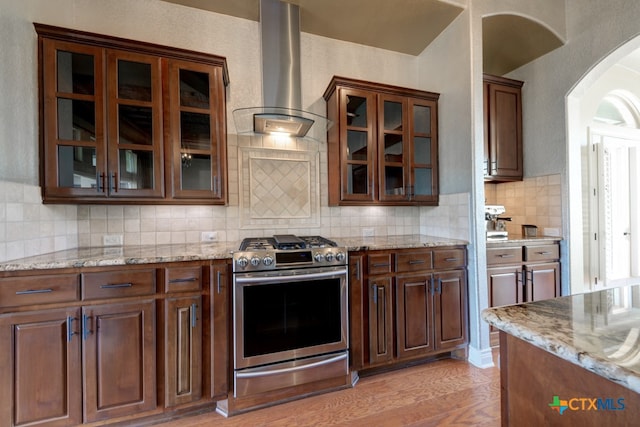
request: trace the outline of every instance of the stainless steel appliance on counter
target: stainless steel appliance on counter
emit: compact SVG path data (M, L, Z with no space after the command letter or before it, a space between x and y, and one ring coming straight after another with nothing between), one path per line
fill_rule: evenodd
M501 205L485 205L486 238L491 239L501 239L505 240L508 238L508 234L505 221L511 221L511 217L501 217L506 211L505 207Z
M234 344L234 397L243 397L335 377L348 376L348 311L347 251L332 241L318 236L302 237L287 234L264 238L245 238L238 251L233 252L233 322Z

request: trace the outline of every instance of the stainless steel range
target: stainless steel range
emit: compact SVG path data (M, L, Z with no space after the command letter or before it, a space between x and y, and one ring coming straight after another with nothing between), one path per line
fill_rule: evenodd
M250 396L330 378L348 375L347 251L332 241L318 236L302 237L287 234L264 238L251 238L243 240L239 250L233 253L234 386L234 397Z

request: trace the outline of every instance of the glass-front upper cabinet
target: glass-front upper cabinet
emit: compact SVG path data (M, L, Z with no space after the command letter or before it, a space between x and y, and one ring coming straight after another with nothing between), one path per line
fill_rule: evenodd
M437 129L437 105L435 101L420 99L408 99L408 105L409 131L408 136L411 146L411 155L409 169L410 175L409 179L411 183L410 199L418 202L437 203L439 187L437 166L438 162Z
M222 199L225 185L225 163L221 160L226 157L224 139L225 131L223 118L224 100L224 89L219 67L176 60L170 60L169 67L170 138L167 152L172 154L171 170L173 197L186 199L193 198L201 198Z
M162 197L164 192L162 154L163 147L162 122L162 95L160 57L107 49L107 103L108 131L107 135L108 155L108 167L106 182L110 197Z
M42 91L44 95L43 128L41 132L45 139L43 150L44 174L43 179L47 196L56 197L106 196L103 175L106 170L104 114L104 107L102 100L104 96L103 77L103 59L100 48L44 39L41 59L47 72L43 73Z
M362 201L373 201L375 185L374 175L375 165L375 96L367 92L345 89L340 92L341 102L341 107L344 113L341 117L342 140L346 143L342 161L344 165L342 172L342 181L341 196L343 200Z
M39 49L41 152L41 181L44 202L51 203L136 203L178 204L183 203L226 204L226 119L224 86L228 83L225 59L217 56L38 24L34 24L38 35Z
M328 118L336 124L328 132L328 181L329 205L437 205L439 191L438 174L437 113L438 94L434 93L334 76L325 93Z

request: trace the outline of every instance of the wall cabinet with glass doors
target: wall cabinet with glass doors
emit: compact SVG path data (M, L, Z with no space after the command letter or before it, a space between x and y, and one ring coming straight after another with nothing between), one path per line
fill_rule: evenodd
M43 25L35 24L39 38L41 115L41 180L44 202L65 203L198 203L221 204L226 203L225 105L226 61L220 57Z
M439 192L438 175L437 108L439 94L339 77L334 77L324 95L327 104L328 118L336 124L328 131L329 205L437 205Z

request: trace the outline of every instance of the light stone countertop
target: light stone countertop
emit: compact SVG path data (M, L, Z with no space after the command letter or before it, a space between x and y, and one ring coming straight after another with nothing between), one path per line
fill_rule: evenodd
M508 246L515 244L528 244L537 243L541 244L558 242L563 240L562 237L550 236L544 236L528 237L521 235L517 235L509 235L508 238L504 239L497 238L493 239L489 238L486 240L487 246L491 248L495 247Z
M239 248L240 242L220 242L203 244L196 243L188 244L179 244L78 248L44 254L0 263L0 272L37 270L48 269L147 264L167 262L214 260L231 258L231 253ZM419 235L398 236L363 238L358 237L330 239L337 242L339 246L346 247L350 251L363 250L412 248L461 245L467 245L467 241Z
M534 302L486 309L482 312L482 318L490 324L499 329L561 358L634 391L640 394L640 285L628 286Z

